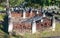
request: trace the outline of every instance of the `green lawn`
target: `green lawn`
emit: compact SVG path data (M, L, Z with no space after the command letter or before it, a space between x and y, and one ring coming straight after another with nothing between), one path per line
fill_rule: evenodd
M4 14L0 14L0 21L4 21L4 17L5 15ZM0 24L0 28L3 28L2 24Z
M0 14L0 20L3 21L4 21L4 17L5 15L4 14Z

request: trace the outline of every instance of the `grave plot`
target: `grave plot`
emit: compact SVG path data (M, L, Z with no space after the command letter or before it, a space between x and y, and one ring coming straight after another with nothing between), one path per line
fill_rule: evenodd
M31 33L32 28L31 23L24 22L26 23L22 22L24 23L13 23L13 30L15 30L16 32L23 33L27 33L25 32L30 33Z
M13 24L13 31L16 31L16 34L18 32L18 33L35 33L35 32L40 31L46 28L48 28L51 27L52 24L52 21L51 21L52 19L46 17L43 17L43 14L40 11L38 11L39 14L37 14L37 12L33 10L30 13L29 11L26 11L26 12L21 12L19 11L19 12L11 12L12 17L11 17L12 23ZM34 32L34 31L36 31Z
M48 18L44 17L42 23L41 20L37 21L37 26L36 24L37 30L38 31L40 31L45 29L51 27L52 23L52 21L50 20L53 20Z

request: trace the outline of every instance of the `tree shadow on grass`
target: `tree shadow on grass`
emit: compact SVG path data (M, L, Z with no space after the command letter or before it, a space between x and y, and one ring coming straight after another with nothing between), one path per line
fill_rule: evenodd
M8 33L8 16L6 14L5 16L3 24L2 22L3 28L2 30L6 33Z

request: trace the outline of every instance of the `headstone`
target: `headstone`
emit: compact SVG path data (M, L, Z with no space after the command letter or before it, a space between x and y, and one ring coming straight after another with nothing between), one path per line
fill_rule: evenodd
M14 8L11 8L12 11L14 11Z
M31 13L32 15L32 11L31 9Z
M41 19L41 22L43 22L43 19Z
M39 14L38 10L37 9L37 14Z
M33 34L36 33L36 23L37 22L33 21L32 26L32 32Z
M11 18L11 11L9 9L8 18L8 22L9 20L8 25L9 23L8 28L8 32L12 32L13 28L13 24Z
M9 9L8 18L11 18L11 11Z
M55 23L55 17L53 15L52 22L52 31L55 31L56 24Z
M12 32L13 28L13 23L11 22L9 23L8 32Z
M26 12L24 10L23 15L23 19L27 18L26 17Z
M43 17L46 17L45 13L43 13Z
M18 10L17 6L16 9L17 10Z

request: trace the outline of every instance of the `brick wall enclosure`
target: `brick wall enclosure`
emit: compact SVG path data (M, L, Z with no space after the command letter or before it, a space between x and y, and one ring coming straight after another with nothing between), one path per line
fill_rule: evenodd
M14 22L13 23L13 30L15 30L21 33L26 32L31 32L32 30L32 23L30 22L23 22L25 21L21 22L18 21L19 22ZM40 21L42 20L36 21L36 25L37 31L41 29L46 27L50 27L51 25L51 19L45 17L41 19L43 19L43 22ZM15 21L16 21L18 20L16 19L23 20L19 18L22 18L23 17L23 13L19 12L20 13L14 12L10 13L13 15L11 16L15 18ZM26 12L26 16L27 18L31 18L37 15L40 16L42 16L42 13L39 12L39 14L37 14L33 11L32 13ZM14 20L14 19L13 18L13 20Z

